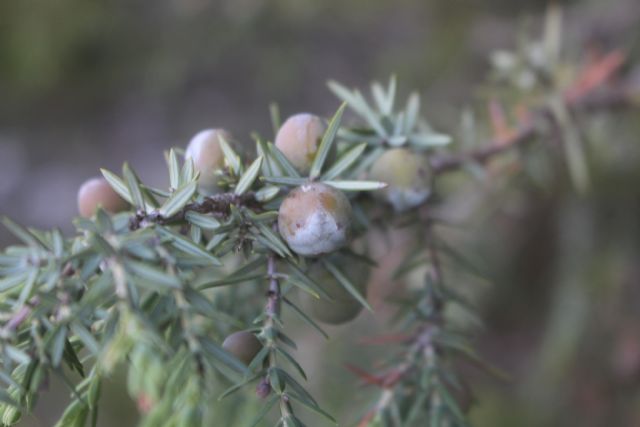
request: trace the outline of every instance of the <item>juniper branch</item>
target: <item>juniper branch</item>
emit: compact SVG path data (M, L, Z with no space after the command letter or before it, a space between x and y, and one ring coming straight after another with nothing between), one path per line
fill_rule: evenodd
M428 261L428 267L422 292L424 296L415 307L412 314L417 320L414 333L403 343L406 347L399 359L388 367L387 373L379 379L378 384L382 390L372 409L360 422L359 427L368 426L373 420L382 418L397 406L401 406L400 402L410 396L410 409L404 414L396 416L403 417L401 425L413 425L420 413L432 417L443 415L442 409L446 408L451 419L451 425L463 424L462 413L459 403L452 399L447 389L447 379L456 375L439 361L445 350L439 339L445 330L444 310L448 302L444 285L444 275L438 250L434 241L432 220L428 220L423 225L425 229L425 249ZM431 422L435 427L441 424Z
M486 163L492 159L504 153L532 142L538 137L545 136L544 126L539 125L552 119L553 115L550 107L545 106L538 109L523 121L505 138L495 138L480 148L456 154L441 154L432 156L430 163L433 171L437 174L453 171L459 169L469 162ZM604 58L601 63L609 66L590 85L585 86L579 82L565 91L563 95L564 101L569 109L574 110L601 111L616 107L622 107L633 105L638 96L638 90L623 82L611 86L607 86L613 76L623 64L621 59L610 65L612 56L618 52L614 52Z
M293 416L293 409L289 398L285 392L285 384L283 384L284 379L279 377L277 357L278 335L279 335L278 326L281 309L281 300L282 296L281 291L280 280L276 270L276 255L272 253L268 256L267 265L267 272L269 285L265 310L266 319L264 323L263 332L267 340L267 346L269 347L268 364L268 370L264 381L269 384L272 389L274 384L277 386L275 392L279 394L280 405L281 421Z
M224 219L229 216L232 206L243 206L251 208L258 212L261 210L261 205L257 200L254 192L249 192L239 195L232 192L226 192L204 197L203 201L186 204L178 213L169 217L164 217L156 211L147 213L143 211L138 211L131 217L129 226L132 231L151 224L168 225L183 222L188 211L204 214L210 214L215 217Z

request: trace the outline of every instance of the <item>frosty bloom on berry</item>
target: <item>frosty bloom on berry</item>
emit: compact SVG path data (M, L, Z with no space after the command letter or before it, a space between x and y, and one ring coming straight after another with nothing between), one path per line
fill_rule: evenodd
M291 191L280 206L278 217L278 226L280 233L293 251L304 256L314 256L334 251L345 245L348 241L351 228L351 205L347 197L341 191L321 183L307 183Z

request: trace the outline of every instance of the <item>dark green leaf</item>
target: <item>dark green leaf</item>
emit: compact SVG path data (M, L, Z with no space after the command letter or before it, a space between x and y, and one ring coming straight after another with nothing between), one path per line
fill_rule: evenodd
M351 181L343 180L327 180L329 181L324 181L324 183L335 188L345 191L373 191L382 189L388 186L386 183L375 181L365 181L355 180Z
M406 113L404 117L404 133L408 134L412 131L416 124L419 115L420 105L420 99L419 95L414 91L409 97L407 103L406 109Z
M438 394L443 400L447 409L454 415L458 422L465 423L466 425L466 418L464 414L460 408L457 402L449 392L444 385L437 381L436 387Z
M23 365L30 364L31 358L28 354L16 347L6 344L4 346L4 350L7 356L14 361L19 364L25 364Z
M206 251L203 247L172 231L165 227L158 227L157 230L161 236L168 238L172 241L173 246L180 250L193 256L207 259L211 264L219 266L222 265L220 261L210 253Z
M29 276L31 272L29 271L23 273L14 275L13 276L9 276L3 279L0 279L0 292L4 292L13 288L23 283Z
M254 224L258 229L261 234L271 243L272 247L276 248L276 252L283 257L291 257L292 255L289 249L281 239L272 229L265 225L258 222Z
M53 336L51 351L51 362L54 367L58 367L62 359L66 343L66 336L67 330L65 326L59 326L57 330Z
M299 186L309 182L307 178L291 177L261 177L262 180L273 184L277 184L287 186Z
M366 308L373 313L373 310L369 304L356 287L334 264L329 261L322 259L322 262L325 267L344 288L357 300Z
M192 158L186 158L184 162L183 166L181 170L181 182L189 182L195 180L198 175L198 173L195 168L194 162Z
M65 345L65 349L63 357L65 361L69 367L77 372L83 377L85 377L84 368L71 342L67 338Z
M253 371L260 367L264 364L265 360L271 351L272 350L268 345L267 347L266 345L262 347L258 353L250 363L248 367L249 371Z
M17 306L23 306L30 298L33 292L37 279L38 279L39 269L35 268L32 268L29 274L24 283L22 290L16 303ZM52 278L55 282L57 280L58 274L52 273Z
M418 147L428 148L441 146L449 144L451 141L451 137L448 135L433 133L426 134L414 134L409 137L410 143Z
M125 266L127 270L142 278L147 280L158 286L159 288L174 289L181 289L182 284L179 278L165 271L156 268L146 263L145 263L130 260L125 262Z
M366 120L370 127L377 132L379 136L386 138L388 133L381 124L379 119L375 113L367 103L361 93L357 90L351 91L343 86L331 80L328 84L329 88L341 99L346 102L349 106L353 110Z
M6 390L2 389L0 389L0 402L13 407L16 408L20 408L20 406L11 396Z
M55 257L60 259L63 255L64 247L64 239L60 230L56 228L52 232L52 249Z
M263 161L263 157L259 156L251 165L241 177L238 182L234 191L235 195L241 195L250 189L253 184L260 173L260 169Z
M286 358L297 371L300 375L302 377L306 380L307 380L307 378L306 374L302 368L299 364L293 357L292 355L282 348L278 347L276 347L276 351Z
M336 135L340 125L344 111L346 107L346 103L343 103L338 109L329 123L328 127L324 134L310 170L310 178L313 179L319 177L329 152L334 144Z
M199 213L192 211L188 211L185 215L186 220L191 223L203 229L208 230L212 230L216 229L220 227L220 223L217 219L212 216Z
M300 178L300 175L297 170L280 150L274 145L274 144L270 143L267 145L270 153L279 164L289 177L294 178Z
M99 354L99 345L93 336L79 321L75 321L70 324L71 329L76 336L81 340L84 345L89 351L95 355Z
M294 312L298 314L304 321L310 325L315 329L322 335L327 339L329 339L329 335L315 322L299 308L286 298L283 298L283 301L294 310Z
M241 174L242 166L240 158L237 154L231 147L222 134L218 135L220 146L222 150L226 161L233 173L237 176Z
M39 247L41 246L38 241L33 234L7 217L3 217L2 220L3 225L15 236L23 242L28 245L34 247Z
M309 401L298 395L290 392L289 396L309 409L314 412L322 416L335 425L338 425L337 421L328 413L322 409L318 406L311 403Z
M293 271L293 275L307 287L313 291L315 295L318 295L324 298L331 299L331 298L324 289L323 287L322 287L310 277L306 275L304 271L291 260L286 258L285 261Z
M220 346L212 341L206 338L202 338L200 341L204 350L213 357L226 366L237 372L244 374L248 373L247 367L241 362L232 355L225 350Z
M140 184L140 180L135 173L126 162L123 167L123 175L125 179L126 183L134 205L139 209L146 210L145 202Z
M362 143L352 148L338 159L329 170L322 175L322 180L332 180L338 177L343 173L349 169L357 160L359 160L367 145L366 143Z
M173 216L181 210L192 198L196 192L197 186L197 181L191 181L186 184L175 191L170 196L159 210L159 214L166 218Z
M264 404L259 412L256 417L256 418L250 427L255 427L259 425L264 417L269 413L274 406L280 399L276 394L269 399L267 403Z
M170 149L168 156L167 161L169 171L170 185L172 189L176 189L180 187L180 169L176 152L174 149Z
M218 397L218 401L222 400L226 397L241 389L243 387L259 378L261 375L260 373L249 377L245 379L241 382L237 384L235 384L226 390Z
M123 180L119 177L113 173L105 169L100 169L102 174L111 186L115 192L119 194L122 198L128 202L128 203L133 204L133 199L129 190L127 186Z
M297 349L297 344L289 337L280 330L277 333L278 338L285 344L294 349Z
M185 296L191 305L192 309L202 315L234 326L241 329L244 326L242 322L228 314L216 308L211 301L199 292L190 288L184 289Z

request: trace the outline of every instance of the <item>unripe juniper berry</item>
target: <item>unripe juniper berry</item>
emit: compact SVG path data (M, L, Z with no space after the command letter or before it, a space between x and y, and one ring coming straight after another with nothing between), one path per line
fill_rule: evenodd
M129 205L126 201L119 196L105 179L101 177L97 177L88 180L80 187L77 198L79 212L81 216L88 218L92 217L99 206L111 213L116 213L127 209Z
M210 194L215 192L218 188L217 184L219 178L217 171L224 167L224 156L220 144L220 137L224 138L227 142L231 139L229 133L222 129L207 129L196 134L191 140L186 150L185 157L193 160L195 168L200 172L199 183L200 190Z
M308 183L296 188L289 193L280 206L278 217L278 228L285 241L294 252L304 256L314 256L335 251L345 245L348 241L351 229L351 205L347 197L341 191L322 183Z
M421 204L431 195L432 185L432 175L426 158L405 148L395 148L387 151L374 162L369 173L369 179L385 182L389 185L377 193L382 199L391 204L396 212L404 212Z
M301 113L290 117L282 124L276 136L275 145L295 167L301 174L307 175L310 170L325 130L325 126L322 120L318 117L314 115L306 113Z
M239 331L227 336L223 342L222 347L228 352L234 355L238 360L242 361L245 365L249 365L253 359L261 349L262 345L253 333L246 331Z

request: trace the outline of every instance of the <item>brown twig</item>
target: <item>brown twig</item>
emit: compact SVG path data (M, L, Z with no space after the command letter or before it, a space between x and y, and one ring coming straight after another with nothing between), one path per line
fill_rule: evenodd
M475 150L464 153L452 155L450 154L435 156L430 160L431 166L434 172L438 174L458 169L469 162L485 163L497 155L505 152L517 146L521 146L531 141L537 132L532 122L528 122L515 130L508 139L497 139L491 142L488 146Z
M204 214L211 214L216 217L221 218L226 218L230 214L232 206L247 206L259 211L260 207L260 203L256 200L254 191L239 195L232 192L227 192L205 197L203 201L198 203L191 203L186 205L177 213L169 217L164 217L156 211L148 213L143 211L137 212L130 220L129 226L132 231L148 225L153 224L165 225L184 221L187 212L194 212Z

